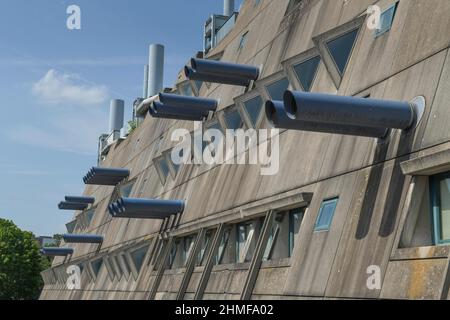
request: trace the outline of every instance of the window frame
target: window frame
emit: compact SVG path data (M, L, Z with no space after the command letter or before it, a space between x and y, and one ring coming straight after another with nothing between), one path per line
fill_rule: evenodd
M294 87L287 72L283 69L265 78L256 81L255 84L256 88L259 92L260 93L264 103L269 100L273 100L267 88L269 86L283 79L284 78L286 78L289 83L288 90L290 90L294 89ZM264 110L264 105L263 108Z
M399 1L396 2L390 5L384 10L382 12L380 18L380 25L383 21L383 16L385 13L386 15L389 10L393 10L393 13L391 18L387 27L383 28L382 24L380 27L382 28L378 29L375 29L374 36L376 38L380 37L385 34L389 32L392 28L398 8L399 2Z
M239 52L241 52L244 48L247 42L248 42L248 38L250 30L246 30L248 31L244 31L239 38L239 40L237 50Z
M366 13L356 18L335 28L317 36L312 39L321 56L323 64L324 64L337 89L339 88L349 66L352 58L357 46L358 46L364 24L366 20ZM355 30L358 29L346 66L342 73L340 71L335 62L327 45L330 42Z
M176 84L176 90L178 95L190 97L191 96L193 97L198 96L198 90L195 90L197 89L193 87L197 87L193 84L191 80L187 79L183 80ZM182 90L183 87L187 85L189 85L192 93L192 95L185 95Z
M301 220L297 234L301 232L300 231L302 225L305 218L307 207L299 207L289 210L287 213L289 221L288 220L289 225L288 236L288 257L291 258L293 254L295 246L295 234L294 229L293 216L296 212L294 211L299 210L301 210L302 217Z
M242 125L239 129L244 129L244 130L248 129L248 127L239 109L241 108L238 105L234 104L232 105L227 107L221 110L217 114L217 118L221 126L225 132L230 129L232 130L234 129L229 128L226 119L225 115L234 111L237 111L239 115L241 118L243 124Z
M87 267L85 264L84 269L86 269L86 266L89 272L90 276L93 281L97 281L96 280L105 263L105 260L103 256L99 256L101 257L96 257L90 260L87 264ZM98 261L102 259L102 263L99 269L97 275L95 272L94 265L93 267L94 262Z
M444 179L450 179L450 172L446 172L429 176L430 201L432 225L432 238L435 246L450 245L450 239L442 239L442 228L441 209L440 182Z
M128 263L131 269L131 273L136 281L140 273L145 265L147 265L147 260L149 257L149 253L151 248L152 242L153 241L147 241L143 243L141 243L130 248L125 251L125 257L128 261ZM132 253L142 249L144 248L147 247L147 249L145 254L141 265L139 271L138 269L133 258L133 257Z
M339 201L339 197L335 196L337 197L333 197L329 198L323 200L320 206L316 219L314 226L314 231L315 233L320 232L328 232L331 228L332 222L333 222L337 207ZM334 204L334 206L330 221L327 225L318 225L319 221L322 216L323 211L324 207L329 204Z
M311 86L309 93L313 87L316 81L319 73L323 64L323 59L318 49L315 47L290 58L281 63L290 83L294 90L299 91L307 92L303 86L295 70L296 66L314 58L319 56L320 61L312 81Z
M108 273L110 280L113 281L116 277L116 272L114 266L113 267L111 260L110 262L111 257L109 256L105 256L104 259L104 263Z
M258 129L261 125L263 121L264 117L264 104L266 100L259 90L252 90L248 92L235 98L234 99L235 105L238 112L239 113L244 124L242 128L245 130L253 128L254 129ZM261 109L255 124L252 124L251 117L246 108L245 103L257 97L260 96L262 103Z
M235 245L236 257L235 259L236 263L245 263L250 261L246 261L249 249L253 240L256 235L256 231L257 227L256 222L255 220L248 220L250 221L246 221L236 224L236 232ZM242 253L239 246L240 244L239 238L240 232L240 227L242 226L249 227L248 233L246 235L246 239L242 248Z
M170 164L167 160L165 155L163 154L159 155L161 156L156 157L153 159L153 163L154 165L162 185L165 186L168 180L168 178L171 174ZM166 163L169 170L168 171L167 176L165 176L163 170L160 164L161 159L162 161L163 159Z

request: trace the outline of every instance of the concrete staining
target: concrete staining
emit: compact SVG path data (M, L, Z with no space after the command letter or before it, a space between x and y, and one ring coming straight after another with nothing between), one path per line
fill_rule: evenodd
M446 158L450 145L448 102L450 98L450 60L449 56L450 2L446 0L400 0L391 30L378 38L366 25L365 13L369 5L378 4L383 11L395 2L390 0L304 0L292 7L289 0L261 1L257 6L249 0L244 2L234 29L207 55L231 62L261 66L261 74L254 89L218 84L203 84L198 96L220 100L218 111L205 125L226 124L228 111L238 110L246 126L269 127L263 114L253 122L243 108L245 99L260 95L268 100L262 84L267 79L288 77L292 89L300 90L300 84L288 62L320 54L321 60L311 88L313 92L401 101L410 101L417 96L425 96L426 108L421 121L415 129L407 131L394 130L383 141L372 138L289 130L280 131L280 172L273 176L261 176L259 166L219 165L184 165L177 169L171 168L164 184L154 160L171 150L170 134L176 128L194 129L193 122L147 118L126 140L116 142L101 166L130 169L131 174L124 183L133 183L130 198L186 199L185 213L165 220L111 219L107 206L119 196L120 187L88 185L83 195L95 197L95 214L87 224L86 213L76 212L77 226L74 233L104 235L103 244L69 244L75 253L68 258L56 257L51 269L42 273L46 283L40 299L314 299L355 298L382 299L449 299L449 247L433 245L427 192L429 188L427 176L449 168ZM356 27L360 29L345 70L341 75L323 45L328 40ZM340 198L328 231L313 232L323 200ZM65 269L71 265L84 266L81 279L81 290L67 290ZM379 266L381 273L381 290L372 290L366 286L369 266ZM295 225L293 216L302 222L290 241L290 220ZM248 31L246 44L240 49L241 36ZM271 254L264 251L271 241L275 244ZM142 261L137 253L140 247L145 254ZM276 224L278 241L271 232ZM287 212L298 207L303 213ZM180 71L179 83L186 80ZM237 236L243 236L246 241L240 242ZM102 265L93 263L102 258Z

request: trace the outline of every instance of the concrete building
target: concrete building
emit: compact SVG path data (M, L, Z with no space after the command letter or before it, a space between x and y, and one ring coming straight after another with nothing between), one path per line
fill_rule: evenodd
M55 258L51 269L42 273L45 283L41 299L331 299L339 298L396 299L449 299L450 218L450 139L448 103L450 99L450 0L246 0L226 35L221 34L213 43L206 41L207 53L204 58L260 67L258 78L247 86L240 86L188 80L181 71L173 93L219 100L218 109L203 122L204 128L271 128L263 107L266 100L282 100L285 89L351 97L409 102L418 96L425 99L424 108L405 129L393 129L383 138L368 137L360 135L342 135L343 130L362 124L349 113L346 119L351 124L331 126L335 133L282 129L278 133L280 150L279 171L276 175L261 175L261 165L197 164L174 165L169 158L173 147L170 134L179 128L194 130L194 121L155 118L147 114L134 131L102 148L101 168L127 168L130 174L115 186L87 185L83 195L95 197L95 202L83 211L77 211L68 226L71 233L103 235L102 244L62 244L74 249L73 255ZM184 212L162 219L116 218L108 214L108 206L120 197L185 201ZM79 264L81 271L81 290L69 290L66 286L66 267ZM381 10L381 24L373 28L374 17L370 5L377 5ZM392 116L385 113L386 128ZM367 107L367 117L375 111Z

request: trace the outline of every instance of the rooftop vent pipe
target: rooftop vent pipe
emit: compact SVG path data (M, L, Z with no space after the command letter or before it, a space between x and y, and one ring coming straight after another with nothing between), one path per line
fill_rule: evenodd
M207 114L199 112L194 112L187 109L176 107L166 106L158 102L153 102L149 110L150 115L155 118L174 119L178 120L197 121L203 121Z
M111 100L110 107L110 119L109 126L110 134L112 134L114 138L113 139L115 142L119 137L121 128L123 127L124 121L124 102L123 100L113 99L115 100Z
M148 97L148 93L149 79L149 66L148 64L144 66L144 75L143 90L143 94L142 96L144 99Z
M67 202L76 203L91 204L95 203L95 199L94 197L76 196L65 196L65 201Z
M63 201L58 204L58 208L61 210L77 210L82 211L88 208L88 204L84 203L75 203Z
M232 15L234 13L235 9L235 5L234 0L224 0L224 2L223 15L228 17Z
M151 44L149 48L149 80L147 96L145 97L150 97L157 94L163 90L163 85L164 63L164 46L159 44Z
M58 256L64 256L72 255L74 251L72 248L51 248L45 247L47 248L42 248L40 251L41 254L47 256L53 256L51 257Z
M206 111L207 112L211 111L215 112L218 106L218 101L214 99L201 98L197 97L176 95L177 94L159 93L159 101L165 105L169 105L174 107L183 108L187 110L189 109L200 112Z
M130 172L128 169L116 168L108 168L92 167L88 172L83 178L84 183L90 185L107 185L114 186L121 182L129 176Z
M119 200L109 205L108 210L111 215L116 218L125 218L148 219L164 219L176 214L184 212L185 202L180 200L169 200L147 199L120 198Z
M386 128L376 128L359 126L349 125L338 125L327 123L309 122L298 120L294 120L287 115L282 101L267 101L265 105L265 111L268 121L276 128L296 130L317 132L359 136L379 138L385 137L389 130Z
M97 243L99 244L103 242L104 238L104 237L99 235L85 234L64 234L62 238L65 242L66 243Z
M412 127L419 120L420 116L417 110L420 108L408 102L398 101L381 100L366 98L342 96L327 94L291 91L287 90L284 95L284 106L288 116L292 119L318 123L325 123L337 125L352 125L365 126L373 128L389 128L406 130Z
M259 68L254 66L238 64L220 61L192 58L191 61L191 67L185 65L185 74L189 79L210 82L244 86L248 86L250 82L258 79L260 72Z

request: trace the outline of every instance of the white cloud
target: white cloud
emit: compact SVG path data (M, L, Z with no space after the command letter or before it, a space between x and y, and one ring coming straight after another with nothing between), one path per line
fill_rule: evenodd
M107 114L103 112L94 110L87 109L80 113L75 110L67 110L64 116L56 115L47 123L39 126L30 124L19 125L6 132L7 137L14 142L30 146L71 153L90 156L95 156L97 150L98 138L102 132L106 132Z
M76 75L72 74L60 73L53 69L50 69L40 80L33 84L32 90L33 94L45 103L59 105L67 105L86 106L99 105L105 102L108 98L108 91L105 86L91 85L83 84L80 78Z

